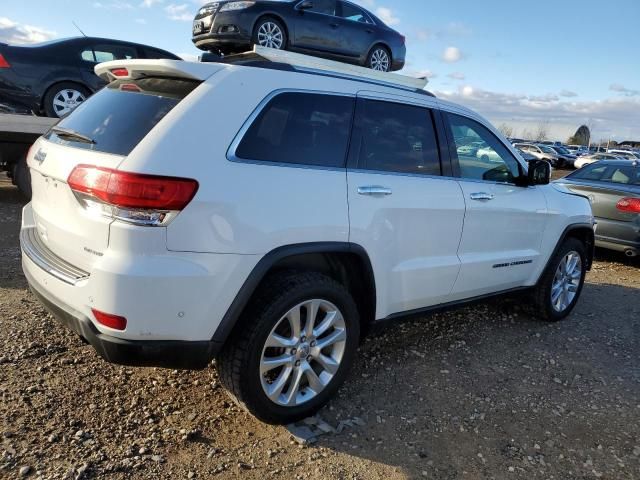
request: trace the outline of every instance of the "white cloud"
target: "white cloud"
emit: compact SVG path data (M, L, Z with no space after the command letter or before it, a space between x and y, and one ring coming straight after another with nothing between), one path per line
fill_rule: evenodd
M453 92L440 91L435 93L440 97L466 106L485 116L496 125L504 122L519 128L534 131L536 125L543 122L548 123L554 139L565 140L582 124L589 123L593 125L594 138L605 138L610 136L617 140L640 138L640 99L620 98L612 98L600 101L563 101L555 94L539 95L508 94L483 90L466 85Z
M465 80L466 76L463 73L459 72L453 72L447 75L447 76L452 79L455 80L461 80L459 81Z
M137 23L142 25L146 25L147 23L146 19L142 18L138 18L134 21Z
M187 4L169 4L165 9L166 12L169 19L179 21L192 21L195 15L191 10L191 6Z
M456 47L450 46L445 49L442 55L443 60L448 63L454 63L459 61L464 57L460 49Z
M163 3L165 1L163 0L143 0L141 4L140 3L140 7L145 8L150 8L157 4Z
M5 17L0 17L0 41L13 44L28 44L46 41L51 39L57 36L56 32L51 31L38 27L29 25L19 24Z
M627 88L624 86L618 83L610 85L609 90L622 94L622 95L630 97L635 96L639 96L640 94L640 90L631 89Z
M378 7L374 13L386 24L390 26L398 25L400 22L400 20L394 13L390 8L384 7Z

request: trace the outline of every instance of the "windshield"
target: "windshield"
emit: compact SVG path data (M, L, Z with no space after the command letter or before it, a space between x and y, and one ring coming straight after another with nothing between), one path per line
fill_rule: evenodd
M83 103L68 116L64 118L44 136L55 143L117 155L128 155L137 145L170 111L200 83L190 80L152 77L135 80L116 80Z

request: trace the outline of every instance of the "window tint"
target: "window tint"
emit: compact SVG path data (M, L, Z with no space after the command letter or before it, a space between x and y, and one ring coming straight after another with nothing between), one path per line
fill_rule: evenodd
M354 99L340 96L308 93L284 93L274 97L261 112L245 134L236 151L236 156L243 159L283 163L344 168L345 164L354 106Z
M446 113L453 138L456 154L458 159L461 177L469 179L512 183L520 174L518 161L492 132L474 120L454 114ZM470 139L476 142L482 142L483 146L476 150L467 150L463 148L469 144Z
M144 78L137 80L119 80L111 83L77 107L69 116L64 118L58 123L59 127L73 131L92 139L95 143L85 143L68 136L60 136L52 130L46 134L46 138L53 142L74 147L94 150L119 155L127 155L153 128L170 111L197 86L198 82L176 79Z
M343 18L353 21L363 23L371 23L368 17L363 10L351 4L341 2L340 4L341 8L340 15Z
M360 100L358 104L356 119L356 130L352 144L352 157L354 165L361 169L406 173L419 173L427 175L441 175L441 168L431 110L422 107L372 100Z
M107 45L103 44L101 45L97 45L93 48L95 55L95 60L99 63L116 60L120 60L137 58L136 50L131 47L123 45Z
M308 10L316 13L320 13L330 15L335 15L336 11L336 0L314 0L312 8Z
M174 60L177 58L172 55L166 52L160 51L162 50L152 49L145 49L145 53L147 58L152 59L169 59Z

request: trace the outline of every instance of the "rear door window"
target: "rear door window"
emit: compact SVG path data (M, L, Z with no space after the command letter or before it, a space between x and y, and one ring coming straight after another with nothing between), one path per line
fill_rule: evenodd
M359 169L400 173L432 175L438 176L442 174L436 134L431 110L424 107L373 100L359 100L356 116L356 120L350 156L350 164Z
M108 85L79 106L69 116L62 119L56 126L69 132L74 132L86 138L82 140L71 135L63 135L51 129L45 136L50 141L68 146L119 155L128 155L141 140L182 100L199 85L199 82L188 80L160 78L145 78L136 80L117 80Z
M124 45L114 45L100 44L93 47L96 60L99 63L116 60L134 59L139 56L135 48Z
M266 162L344 168L351 127L355 99L350 97L312 93L292 92L279 94L268 103L249 127L235 151L235 156L241 159Z

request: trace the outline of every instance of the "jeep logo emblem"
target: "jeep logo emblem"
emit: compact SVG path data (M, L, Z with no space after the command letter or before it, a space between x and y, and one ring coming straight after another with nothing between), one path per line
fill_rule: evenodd
M45 160L47 155L46 152L41 149L39 149L35 155L34 158L35 162L36 161L41 165Z

